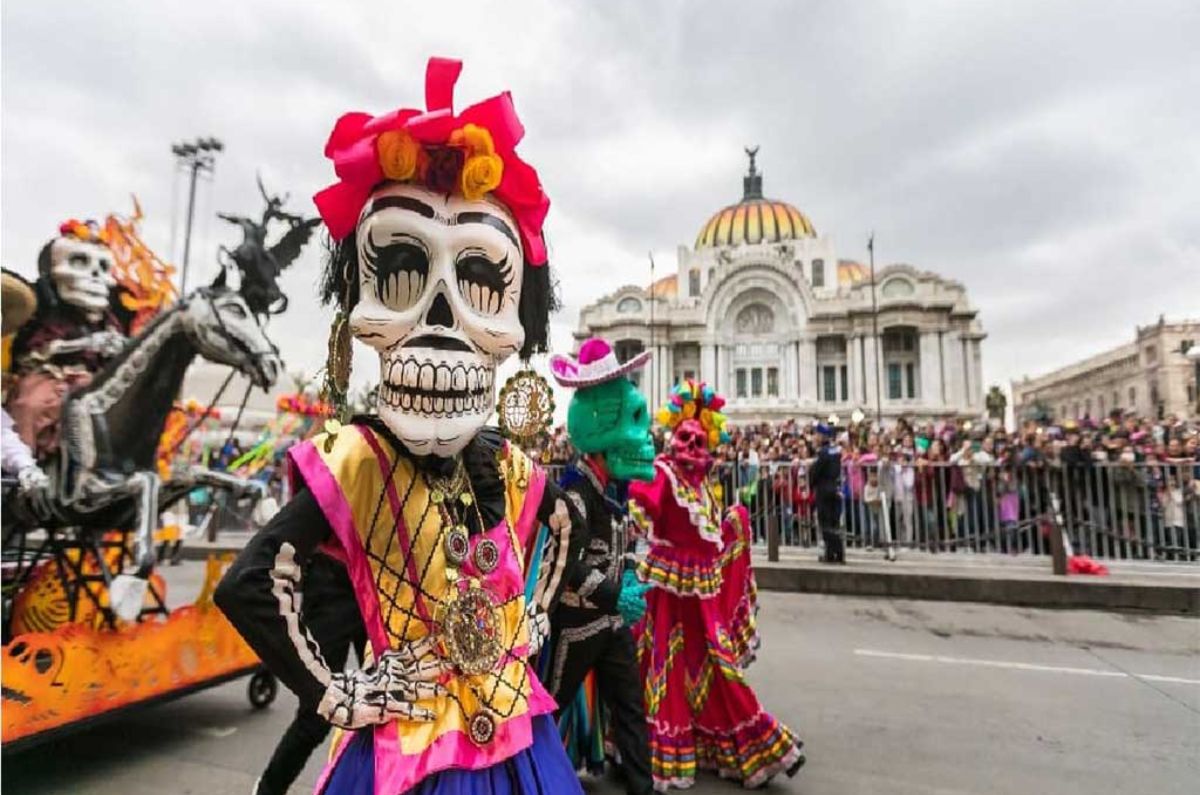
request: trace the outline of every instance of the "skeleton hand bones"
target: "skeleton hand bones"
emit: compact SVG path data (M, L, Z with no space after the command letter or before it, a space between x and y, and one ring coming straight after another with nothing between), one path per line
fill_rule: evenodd
M368 669L333 674L316 712L335 726L351 730L401 719L416 721L429 721L437 717L433 711L416 703L422 700L434 698L444 693L445 689L437 680L449 669L436 653L433 637L427 637L397 649L384 652L375 666Z

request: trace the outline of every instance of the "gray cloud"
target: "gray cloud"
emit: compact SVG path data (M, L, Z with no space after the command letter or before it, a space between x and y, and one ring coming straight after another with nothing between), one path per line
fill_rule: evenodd
M664 272L713 211L739 197L744 143L759 143L768 194L796 203L847 257L863 258L867 232L875 230L882 262L903 261L964 281L989 333L983 362L990 382L1042 370L1127 339L1134 325L1167 315L1197 314L1200 293L1200 225L1193 210L1200 169L1200 58L1194 40L1200 9L1192 2L1017 2L1003 3L671 2L408 4L389 2L326 4L284 2L114 3L6 3L2 8L0 232L5 266L31 273L37 250L62 219L128 209L128 193L136 192L149 213L145 236L164 252L170 247L172 207L183 209L168 147L173 140L213 133L227 142L214 181L202 190L192 279L213 275L215 245L236 242L213 211L256 212L255 169L276 189L292 190L295 210L332 177L320 150L336 116L350 109L378 111L420 103L424 59L431 54L458 55L467 63L458 91L460 105L511 88L529 132L522 151L538 168L555 204L547 226L569 311L624 283L646 281L650 249ZM321 256L313 245L285 279L294 307L273 330L293 366L312 370L320 363L328 314L311 298ZM567 347L574 316L570 311L556 322L557 343Z

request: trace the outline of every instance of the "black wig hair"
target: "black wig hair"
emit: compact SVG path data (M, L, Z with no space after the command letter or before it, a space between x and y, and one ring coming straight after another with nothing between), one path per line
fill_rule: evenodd
M525 260L518 307L518 316L524 332L524 342L518 356L526 360L535 354L548 352L549 316L560 307L555 283L552 279L548 262L540 266L533 266ZM355 234L350 234L340 241L335 241L327 235L324 242L326 251L325 264L319 287L320 298L323 305L335 304L348 313L359 301L359 265Z

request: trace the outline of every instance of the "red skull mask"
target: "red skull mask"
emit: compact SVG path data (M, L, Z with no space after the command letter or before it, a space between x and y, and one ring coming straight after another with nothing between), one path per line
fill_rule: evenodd
M688 419L680 423L674 431L671 440L671 457L689 479L701 479L706 476L712 465L712 457L709 452L707 442L707 435L700 423L694 419Z

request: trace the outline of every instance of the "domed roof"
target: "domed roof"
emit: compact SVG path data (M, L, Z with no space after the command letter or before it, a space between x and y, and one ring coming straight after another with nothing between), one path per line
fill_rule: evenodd
M785 202L764 198L762 192L762 176L755 168L755 158L757 151L757 147L745 150L750 157L749 173L744 178L744 195L741 202L724 208L712 215L700 230L695 243L695 250L748 244L771 243L817 236L816 230L806 216L793 206Z

